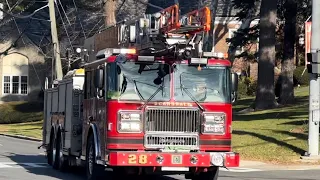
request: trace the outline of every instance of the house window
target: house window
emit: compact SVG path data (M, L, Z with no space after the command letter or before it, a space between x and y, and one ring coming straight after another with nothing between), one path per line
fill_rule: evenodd
M4 92L5 94L9 94L10 93L11 85L10 76L4 76L4 86L3 84Z
M21 94L27 94L28 92L28 77L26 76L21 76Z
M22 95L28 94L28 77L26 76L4 76L3 79L3 93L6 94L24 94Z
M19 76L12 76L12 94L19 94Z

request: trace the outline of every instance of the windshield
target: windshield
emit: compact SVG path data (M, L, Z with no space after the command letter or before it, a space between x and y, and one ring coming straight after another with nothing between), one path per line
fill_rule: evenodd
M109 63L106 69L108 78L107 79L108 92L107 99L130 100L135 101L140 100L148 100L151 96L155 95L150 101L168 101L170 98L170 77L169 72L170 68L168 64L164 64L156 63L151 64L132 62L121 63ZM159 92L154 95L158 90L161 89Z
M175 68L174 78L175 88L174 99L177 101L193 101L194 98L199 102L230 102L230 98L229 81L228 82L229 74L229 69L225 67L221 67L207 66L206 67L190 66L186 64L177 64Z

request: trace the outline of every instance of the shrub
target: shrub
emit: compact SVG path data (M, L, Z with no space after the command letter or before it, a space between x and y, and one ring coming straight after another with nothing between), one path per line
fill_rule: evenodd
M256 91L257 83L256 81L249 77L240 77L238 88L238 96L240 99L244 97L250 96L254 96Z
M247 86L244 82L243 78L241 78L239 79L238 88L238 98L240 99L247 96L247 92L246 94L247 90Z
M43 108L41 103L23 102L8 102L10 103L0 104L0 124L10 124L19 123L32 122L39 121L43 119Z

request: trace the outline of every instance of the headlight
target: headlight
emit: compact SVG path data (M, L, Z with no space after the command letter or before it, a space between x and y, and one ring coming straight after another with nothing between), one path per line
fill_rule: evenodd
M141 112L139 111L119 111L118 115L118 119L117 128L118 132L123 133L137 133L142 132L142 123L141 118L142 120Z
M202 132L208 134L216 134L221 135L225 134L226 124L226 117L225 113L207 113L203 115L204 120L202 124Z

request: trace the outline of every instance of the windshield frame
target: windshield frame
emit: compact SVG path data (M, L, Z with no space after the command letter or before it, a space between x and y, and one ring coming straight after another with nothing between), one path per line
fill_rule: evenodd
M181 94L180 85L184 86L183 80L180 79L179 69L175 69L174 72L173 76L174 86L172 87L174 90L174 98L173 96L174 101L179 102L194 102L194 98L201 104L208 103L231 103L231 89L230 70L231 72L230 67L221 65L208 65L204 67L206 67L209 69L223 69L223 76L224 74L223 80L225 82L221 85L224 85L223 92L224 96L220 96L224 98L224 100L222 101L216 101L212 100L204 101L200 101L198 98L192 97L191 99L190 95L185 94L186 97L188 97L188 99L178 99L176 93L177 95L176 91L179 91ZM200 68L199 67L191 65L185 64L178 64L176 65L183 66L187 66L196 68ZM181 80L181 85L180 83Z
M171 82L171 67L168 63L156 62L152 63L152 66L156 65L167 64L169 71L169 73L165 75L162 79L164 79L162 83L158 85L153 83L154 82L149 83L146 81L140 81L129 76L125 76L127 83L134 87L135 93L141 98L121 98L124 93L121 93L121 91L123 80L123 73L119 74L117 68L122 65L116 62L115 62L111 62L106 64L105 69L106 76L105 80L106 86L106 100L113 100L124 101L135 102L139 101L140 102L144 102L148 100L150 96L144 95L142 100L140 92L144 90L141 88L141 84L148 86L153 86L153 87L150 93L151 96L162 86L164 86L163 91L161 90L155 95L161 96L162 93L168 93L160 99L153 97L149 102L165 102L170 100L171 96L170 90ZM142 64L146 63L144 62L127 61L123 65L130 63L134 63L136 68L140 66L136 63ZM152 70L148 72L154 72L154 75L158 74L158 70ZM134 75L139 75L138 72ZM147 65L151 65L150 64L146 62ZM152 77L156 78L156 76L153 76ZM141 74L143 77L143 72ZM134 81L132 82L129 81Z

